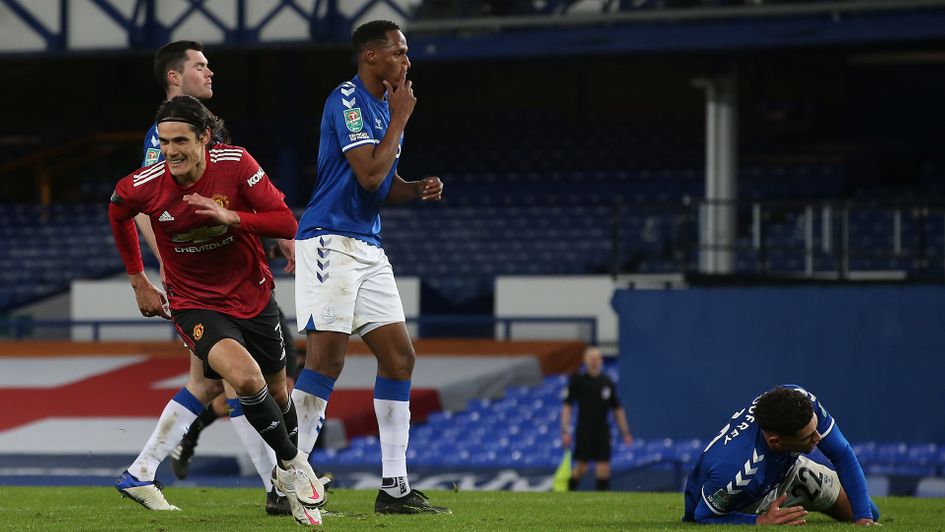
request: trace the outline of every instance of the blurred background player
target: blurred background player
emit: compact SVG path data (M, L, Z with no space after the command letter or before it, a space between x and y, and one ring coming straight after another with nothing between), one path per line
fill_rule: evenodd
M171 452L173 472L178 479L187 478L189 467L202 430L222 416L228 415L263 483L266 493L265 510L271 514L287 514L291 511L285 497L271 483L271 472L275 464L275 455L246 420L236 395L227 384L204 378L200 360L192 356L187 388L204 392L200 394L201 401L207 395L214 399L193 422L184 436ZM165 93L165 102L179 95L189 95L204 101L213 97L212 78L214 74L204 53L202 42L183 40L169 43L159 49L154 56L153 67L155 77ZM158 139L157 123L153 123L145 136L142 166L149 166L164 160ZM293 336L280 307L283 335L288 354L286 365L287 378L293 379L297 370ZM160 265L163 280L163 263L156 245L149 217L142 213L134 217L142 235ZM294 269L294 240L276 239L278 247L288 261L287 270Z
M795 385L783 385L765 393L732 415L731 419L708 445L687 479L685 491L685 512L683 520L709 524L805 524L807 510L823 512L837 520L864 525L877 524L880 511L869 497L864 473L852 449L833 418L813 394ZM804 456L817 447L835 465L835 471Z
M292 391L300 419L300 449L311 450L318 436L333 386L343 367L347 343L352 332L359 334L378 360L374 397L382 458L382 484L375 502L376 513L444 513L449 509L430 505L424 494L410 488L406 468L406 452L410 420L410 382L416 358L406 327L403 307L390 264L380 242L380 207L385 203L440 200L444 186L436 176L408 183L397 174L404 130L417 101L406 75L410 65L406 40L398 25L388 21L372 21L358 27L352 38L359 73L333 90L326 101L321 123L316 187L301 219L297 239L296 299L298 328L307 332L306 365Z
M599 492L609 490L611 473L610 465L611 451L608 412L612 410L625 444L630 445L633 440L626 418L625 412L620 403L614 382L606 375L602 374L603 358L601 351L595 347L590 347L584 353L585 371L571 376L561 412L562 436L562 444L567 448L571 446L572 439L576 441L573 455L574 464L568 486L569 490L576 490L587 470L589 461L595 461L596 488ZM573 439L571 430L571 418L574 404L578 409L577 422Z
M178 96L162 104L156 117L161 148L167 163L146 167L118 181L108 212L116 245L127 270L140 311L145 316L171 317L182 339L201 360L205 377L226 380L237 393L246 418L279 458L272 478L286 494L296 521L303 524L321 524L318 507L325 503L326 491L308 463L308 456L296 447L297 417L285 384L285 348L278 311L272 293L274 282L257 235L287 238L298 226L280 191L274 187L253 157L243 148L218 142L227 137L221 120L211 114L195 97ZM152 476L163 456L140 457L118 480L116 489L150 509L176 510L168 504ZM145 275L132 218L140 212L146 213L159 228L153 235L164 262L167 297ZM200 411L200 402L185 388L167 406L168 422L159 422L151 439L176 442Z

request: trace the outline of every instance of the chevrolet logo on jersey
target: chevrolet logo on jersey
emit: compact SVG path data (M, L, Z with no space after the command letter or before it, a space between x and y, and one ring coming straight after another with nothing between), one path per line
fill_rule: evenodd
M224 246L231 244L235 241L235 236L232 235L217 242L212 242L200 245L186 246L175 246L174 248L175 252L182 253L201 253L215 250Z
M181 233L175 234L172 238L172 243L181 243L190 242L197 244L209 241L228 232L228 225L223 225L199 227L185 233Z

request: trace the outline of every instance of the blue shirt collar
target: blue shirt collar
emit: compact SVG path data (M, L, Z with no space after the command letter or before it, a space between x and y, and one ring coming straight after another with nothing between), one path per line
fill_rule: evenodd
M352 83L354 83L356 87L364 92L374 100L380 103L387 103L387 94L385 93L384 97L380 99L375 98L371 92L366 88L366 86L359 76L360 75L356 75L351 79Z

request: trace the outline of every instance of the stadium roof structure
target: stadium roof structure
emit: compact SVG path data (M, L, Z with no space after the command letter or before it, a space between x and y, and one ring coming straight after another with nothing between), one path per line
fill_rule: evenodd
M234 1L222 4L190 0L177 2L98 0L66 0L40 3L21 0L0 0L1 55L45 55L152 50L171 40L196 38L208 45L250 48L274 46L348 46L352 29L365 21L380 18L394 20L406 28L411 39L411 54L418 59L436 60L622 53L731 50L823 45L912 42L945 39L945 0L852 0L814 1L758 0L742 3L722 0L715 6L681 7L673 0L547 0L543 2L398 0L276 0L269 2Z
M815 46L916 43L945 39L945 2L938 0L897 1L847 0L828 2L811 2L660 9L633 9L600 13L561 13L453 19L416 20L408 24L412 58L430 60L475 59L560 55L565 56L640 53L750 51Z

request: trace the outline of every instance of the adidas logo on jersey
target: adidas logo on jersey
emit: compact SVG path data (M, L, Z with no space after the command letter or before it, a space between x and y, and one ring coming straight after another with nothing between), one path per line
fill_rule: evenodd
M164 211L158 219L159 221L164 222L174 221L173 215L172 217L169 212L165 211Z

